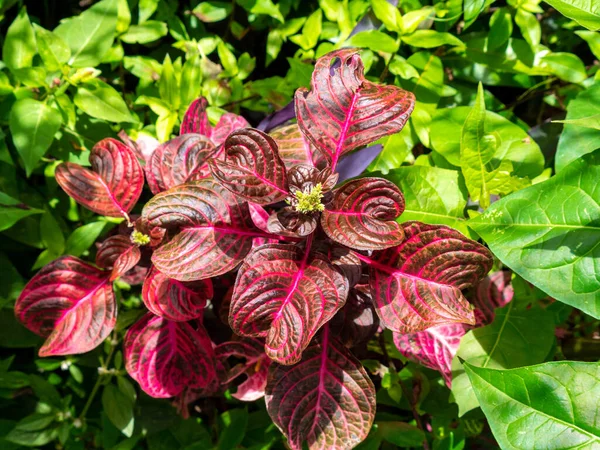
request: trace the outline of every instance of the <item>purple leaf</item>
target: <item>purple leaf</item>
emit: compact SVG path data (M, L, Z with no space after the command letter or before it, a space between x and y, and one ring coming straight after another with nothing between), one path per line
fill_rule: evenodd
M209 163L213 176L227 189L246 200L262 205L274 203L284 199L288 196L287 173L284 163L279 156L276 142L269 136L258 130L249 128L232 132L224 143L225 155L225 160L212 159Z
M394 342L400 353L412 361L437 371L441 373L448 387L450 387L452 379L451 364L460 344L461 339L467 331L468 327L462 324L449 324L432 327L420 332L408 334L393 333Z
M321 225L329 238L343 245L360 250L381 250L401 243L404 237L402 227L394 220L404 211L404 197L395 184L380 178L361 178L347 183L335 190L332 202L327 205L321 216Z
M260 122L256 128L267 133L276 128L295 118L295 110L294 101L292 101L281 109L271 114L266 117Z
M246 258L239 271L230 305L229 322L234 332L242 336L265 338L265 352L272 359L282 364L293 364L301 359L302 353L318 330L333 317L346 301L349 287L346 279L319 253L310 254L310 248L303 250L297 246L284 244L270 244L256 249Z
M365 439L371 428L375 414L375 388L361 364L341 343L330 334L328 327L324 327L323 331L305 351L302 359L298 364L291 366L272 364L269 373L266 397L267 410L273 421L286 436L291 450L301 450L305 442L310 449L346 449L353 448Z
M312 76L311 91L301 88L296 91L295 98L296 113L300 129L310 141L327 159L334 170L341 156L387 135L398 133L404 126L414 107L415 100L413 94L397 87L376 84L364 79L364 67L356 49L342 49L330 53L320 58L317 62Z
M142 218L150 228L159 227L169 229L174 234L170 241L157 248L152 256L152 260L157 269L169 277L182 281L190 281L214 277L231 271L240 263L252 248L252 239L256 237L265 237L264 233L256 229L252 222L247 204L212 179L203 179L172 188L157 195L147 203L142 212Z
M362 255L358 255L362 260L370 265L370 284L375 307L383 325L393 331L405 334L421 331L433 326L454 323L475 324L473 309L460 291L476 284L490 271L494 259L488 249L452 229L444 226L423 224L419 222L407 222L402 225L406 236L402 244L396 247L374 253L371 258Z
M115 326L117 308L108 272L98 269L74 257L64 255L47 265L28 282L15 304L15 315L27 328L35 333L47 338L44 344L39 351L39 356L66 355L84 353L89 351L101 344Z
M339 174L339 178L338 182L342 182L351 178L359 176L381 152L383 147L380 143L357 151L351 154L342 157L335 171Z
M148 313L129 329L124 339L124 348L125 366L129 375L139 383L142 390L152 397L159 398L166 398L178 395L189 389L200 389L212 384L216 378L215 357L211 341L201 324L195 329L189 323L170 321L150 313Z

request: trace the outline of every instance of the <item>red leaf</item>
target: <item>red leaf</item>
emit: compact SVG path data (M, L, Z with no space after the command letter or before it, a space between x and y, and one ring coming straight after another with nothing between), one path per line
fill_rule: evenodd
M39 356L66 355L88 352L98 346L110 333L116 324L116 304L111 284L108 279L108 273L98 269L74 257L64 256L47 265L29 281L23 290L15 305L15 315L28 329L48 339L39 351Z
M209 278L231 271L241 262L251 249L253 237L265 236L263 232L255 229L249 214L247 203L241 201L233 194L212 179L205 179L178 186L157 195L146 204L142 213L142 219L151 227L162 227L178 232L170 241L155 250L152 259L157 269L169 277L182 281L190 281Z
M221 145L231 133L239 129L249 128L250 124L241 116L231 113L226 113L221 116L219 121L212 131L211 138L215 145Z
M206 177L210 174L206 161L215 154L216 148L210 139L199 134L184 134L161 145L155 150L145 169L148 183L152 192L156 194L189 181Z
M374 419L376 406L375 401L375 388L361 364L325 327L323 331L305 351L302 360L294 366L272 365L269 372L266 397L267 411L275 423L286 436L292 450L300 450L306 441L309 449L348 449L353 448L366 438Z
M475 306L475 312L476 326L483 326L491 323L495 316L495 309L502 307L509 303L512 299L514 295L513 287L510 283L511 279L511 274L507 271L498 271L484 278L476 287L471 294L470 299L471 303Z
M330 53L322 57L317 61L312 77L310 93L306 88L297 89L295 96L295 106L299 127L312 144L324 155L334 170L340 157L349 152L385 136L401 131L412 111L415 103L414 95L395 86L386 86L373 83L364 78L364 67L356 49L342 49Z
M128 214L135 205L141 194L144 182L143 171L133 151L128 147L115 139L107 138L96 144L92 149L90 155L91 170L73 163L66 162L59 165L56 169L55 177L58 183L66 193L83 206L98 214L113 217L124 217L128 218Z
M303 250L294 245L278 244L270 244L256 249L246 258L239 271L230 306L229 322L235 333L249 337L262 337L266 338L265 351L269 357L282 364L293 364L300 360L302 352L319 329L332 318L337 311L344 305L348 294L348 281L321 255L317 253L310 256L310 248Z
M351 289L347 301L345 305L334 318L332 324L338 325L340 329L339 334L336 334L342 343L350 348L367 342L377 332L380 322L373 306L368 285L359 285Z
M225 155L225 161L213 159L209 163L213 176L225 187L235 194L247 200L261 205L273 203L284 199L289 195L285 165L279 156L276 142L270 136L258 130L249 128L232 132L224 143Z
M214 353L210 339L201 324L196 330L187 322L174 322L148 313L129 329L125 337L124 346L125 366L130 376L136 380L147 394L156 398L166 398L178 395L187 389L202 388L212 384L216 377Z
M116 235L108 238L104 241L98 250L96 257L96 264L100 267L107 269L113 269L109 281L113 281L124 275L138 263L141 257L140 249L135 245L131 241L127 236L121 235Z
M274 130L270 133L271 137L277 142L280 157L284 162L287 168L289 169L296 165L301 164L313 165L313 154L316 150L303 135L297 124L290 124Z
M180 134L182 135L190 133L194 133L209 137L210 137L212 132L206 112L206 110L208 103L205 98L201 97L193 101L188 108L181 123Z
M400 244L404 237L403 229L395 220L404 210L404 198L398 188L392 183L386 180L378 178L361 178L347 183L334 191L334 198L321 215L321 224L328 237L343 245L360 250L380 250Z
M215 348L216 357L220 360L224 360L231 357L238 359L238 360L245 359L244 364L240 363L229 369L222 384L228 384L232 382L242 375L246 375L246 380L237 386L237 391L231 395L241 401L255 401L264 396L267 381L268 371L271 361L264 352L264 344L256 339L244 338L238 341L233 341L222 343Z
M399 246L375 253L371 258L358 255L364 262L370 263L371 288L375 307L383 325L392 330L401 333L411 333L421 331L432 326L453 323L475 324L472 308L460 291L472 286L485 276L491 268L493 261L491 253L483 246L448 227L436 225L428 225L417 222L406 222L403 227L407 239Z
M408 334L393 333L394 342L400 353L410 360L429 368L439 371L442 375L449 388L452 380L451 365L452 361L459 347L461 339L467 331L468 327L462 324L449 324L432 327L420 332Z
M154 268L152 268L145 279L142 290L142 299L147 308L155 314L169 320L176 321L187 321L201 317L206 304L207 300L212 298L213 294L212 281L209 279L186 283L169 278Z

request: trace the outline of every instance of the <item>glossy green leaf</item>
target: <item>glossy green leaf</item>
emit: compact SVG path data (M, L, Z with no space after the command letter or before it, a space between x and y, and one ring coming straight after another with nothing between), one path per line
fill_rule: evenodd
M142 24L130 26L126 33L119 38L124 42L131 44L137 43L142 44L153 42L168 34L168 28L166 23L152 20L148 20Z
M407 12L402 16L402 34L408 34L412 33L416 30L418 26L426 20L435 16L435 9L430 6L425 6L421 8L413 11Z
M54 140L54 136L61 126L61 116L52 108L44 103L29 98L25 98L16 102L13 106L10 115L9 127L12 135L13 141L24 163L27 175L29 176L41 158L46 152Z
M587 42L592 52L597 59L600 59L600 32L596 32L581 30L579 30L574 33Z
M25 217L35 214L39 214L44 212L43 210L32 208L13 198L2 192L0 192L0 231L3 231L11 227L20 220Z
M600 151L579 158L551 179L510 195L493 204L484 214L469 221L469 226L482 236L494 254L508 267L555 299L576 307L596 318L600 318L600 281L596 275L600 259L600 191L598 181L600 177Z
M418 30L411 34L402 36L402 41L407 44L415 47L426 48L432 48L444 45L457 46L464 46L464 43L458 37L446 32L440 32L433 30Z
M400 167L411 153L411 151L418 139L416 135L412 130L410 126L405 126L401 132L391 136L384 141L383 145L383 149L367 169L370 171L378 171L386 175L391 170Z
M352 36L346 43L347 46L350 46L370 49L374 51L379 51L389 53L395 53L398 51L399 45L391 36L377 30L370 30L368 31L361 31Z
M282 16L279 5L275 4L272 0L236 0L237 4L241 5L245 9L250 13L257 14L265 15L273 18L277 20L282 23L284 22L283 14Z
M554 322L552 313L537 306L529 308L518 304L518 299L515 299L506 306L496 310L496 315L493 322L489 325L469 331L462 339L455 358L452 363L452 393L455 401L459 407L459 414L462 415L478 406L471 384L460 361L463 360L470 364L485 368L500 368L507 369L525 366L542 362L548 354L554 342Z
M417 100L421 103L429 105L432 113L435 109L441 97L444 83L444 69L440 58L432 53L423 51L412 54L406 61L417 69L420 75L417 79L406 80L402 82L402 87L414 93Z
M40 223L40 234L42 242L49 252L57 257L63 253L65 246L65 240L64 235L58 222L50 211L46 211L41 218Z
M559 361L511 370L484 369L466 363L465 368L495 437L502 449L510 450L539 449L591 449L600 447L600 425L598 421L600 389L600 365L596 363Z
M191 55L184 64L182 70L180 86L180 103L185 109L193 101L200 96L202 77L202 69L200 55Z
M67 239L65 245L65 254L78 257L80 256L91 247L101 234L107 222L97 221L82 226L75 229Z
M386 0L371 0L371 6L375 15L384 25L388 30L398 32L402 30L402 16L398 8L391 4Z
M580 127L591 128L591 129L600 130L600 114L596 114L588 117L583 117L578 119L558 120L552 122L569 124L576 125Z
M482 11L486 3L486 0L464 0L463 6L465 26L465 29L469 27L477 18Z
M540 43L541 35L541 27L535 15L522 9L517 9L515 16L515 21L519 28L524 38L530 46L535 47Z
M125 436L130 437L133 435L134 423L133 404L128 396L124 394L113 384L107 384L104 388L102 395L102 402L103 410L109 419L117 429L119 429Z
M557 53L550 53L541 58L540 65L552 74L565 81L573 83L580 83L586 79L587 75L584 64L578 56L572 53L559 52Z
M600 30L600 6L593 0L543 0L565 16L575 21L586 28L592 31Z
M135 122L135 120L131 115L125 102L119 93L111 86L98 79L93 79L78 86L74 99L75 105L87 114L95 118L102 119L111 122Z
M179 91L179 85L177 75L170 57L168 53L163 61L161 77L158 83L158 87L161 99L171 106L173 110L178 110L180 100Z
M398 220L402 222L416 220L426 223L446 225L456 229L468 236L469 232L466 224L464 211L467 204L467 193L459 172L432 167L413 165L392 170L383 177L395 183L404 194L406 204L404 211Z
M19 421L16 426L5 438L7 441L29 447L38 447L47 444L56 438L56 428L51 426L55 419L55 415L51 413L49 414L35 413Z
M84 11L78 16L65 20L53 31L68 44L71 49L72 55L70 63L75 68L97 66L113 44L117 24L118 10L118 0L102 0Z
M139 0L138 7L138 23L143 23L151 17L154 13L158 7L160 0ZM204 3L211 3L209 2L201 2Z
M7 67L11 69L18 69L32 66L33 57L37 53L35 37L31 23L25 7L23 7L16 18L10 26L6 34L2 50L2 58Z
M582 156L600 148L600 130L567 123L570 121L592 117L600 114L600 83L596 83L587 89L579 93L567 106L567 114L566 118L567 122L561 135L560 136L555 161L555 168L557 172L561 171L569 164Z
M47 69L51 71L59 70L69 59L71 55L70 47L56 34L41 27L34 23L34 27L38 51Z
M221 426L219 440L216 449L219 450L231 450L237 447L243 440L248 424L248 411L245 409L232 409L221 414L219 421Z
M322 10L317 10L309 16L303 26L301 34L289 37L291 41L299 46L304 50L308 50L313 49L317 45L322 29Z
M193 9L192 13L203 22L209 23L221 21L227 18L232 12L232 2L214 1L202 1Z
M509 10L504 7L502 8L498 8L492 15L490 19L490 29L487 40L487 48L492 50L498 48L508 41L513 31L513 26L512 17Z

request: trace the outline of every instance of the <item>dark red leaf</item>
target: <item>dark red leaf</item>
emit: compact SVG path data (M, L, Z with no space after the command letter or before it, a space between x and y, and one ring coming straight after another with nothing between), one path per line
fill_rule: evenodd
M461 339L467 331L468 327L462 324L448 324L432 327L420 332L408 334L404 334L394 333L394 342L399 351L410 360L429 368L439 371L442 375L449 388L452 380L451 365L452 361L459 347Z
M289 195L288 191L287 178L285 166L278 153L277 145L271 137L258 130L248 128L232 132L224 143L225 155L225 160L211 159L209 163L213 176L225 187L237 195L249 201L263 205L277 202L284 199Z
M298 212L292 207L284 207L274 212L269 218L267 226L269 232L275 234L283 236L300 237L307 236L314 232L317 227L318 222L315 216L311 214L303 214Z
M135 266L139 261L141 257L141 253L139 247L132 243L129 237L122 235L116 235L108 238L104 241L98 250L96 257L96 264L100 267L107 269L113 269L109 281L113 281L122 276Z
M210 126L206 112L206 110L208 103L205 98L201 97L193 101L188 108L181 123L180 132L181 135L190 133L194 133L209 137L211 136L212 130Z
M512 300L514 293L513 287L510 283L511 279L511 274L507 271L498 271L488 276L481 281L471 293L470 300L475 307L475 312L476 326L483 326L491 323L495 316L495 309L505 306Z
M277 142L280 157L284 162L287 168L289 169L298 164L302 164L313 165L313 154L316 150L302 134L297 124L290 124L274 130L270 133L271 137Z
M340 188L335 190L333 201L327 205L321 216L321 224L326 234L333 240L343 245L360 250L380 250L400 244L404 237L403 229L395 220L404 210L404 199L398 188L392 182L378 178L362 178L346 183Z
M178 186L157 195L147 203L142 212L142 219L151 227L163 227L177 233L171 240L154 251L152 260L157 269L169 277L182 281L190 281L209 278L231 271L241 262L251 249L253 237L265 236L261 231L255 229L251 219L247 204L212 179L205 179Z
M98 346L110 333L116 324L116 304L108 272L100 270L74 257L64 256L47 265L29 281L23 290L15 305L15 315L28 329L48 339L39 351L39 356L66 355L88 352Z
M243 338L238 341L233 341L222 343L215 348L216 357L220 360L225 360L232 357L238 360L246 359L244 363L239 363L229 369L223 381L224 385L232 382L242 375L246 376L245 380L237 386L237 391L231 395L235 398L242 401L255 401L264 396L267 381L268 371L271 361L264 352L264 343L255 339L247 338Z
M343 343L348 347L352 347L367 342L377 332L380 322L372 304L369 285L358 285L351 289L346 304L335 317L332 323L332 327L336 325L339 327L339 334L336 334Z
M66 162L59 165L56 169L55 176L58 183L66 193L79 203L97 214L113 217L124 217L128 218L128 214L135 205L141 194L144 182L143 171L133 150L115 139L107 138L96 144L92 149L90 155L91 170L73 163Z
M208 279L185 283L170 278L160 272L154 268L152 268L145 279L142 290L142 299L147 308L155 314L169 320L176 321L187 321L201 317L206 304L207 300L212 298L213 294L212 282Z
M211 138L215 145L220 145L225 142L225 141L230 134L238 129L249 128L250 124L241 116L231 113L226 113L221 116L219 121L214 128L211 135Z
M266 397L267 411L275 423L286 436L292 450L301 450L306 442L309 449L348 449L353 448L366 438L373 423L376 408L375 399L375 388L361 364L325 327L322 332L305 351L302 359L298 364L291 366L272 364L269 373Z
M281 244L270 244L256 249L246 258L239 271L230 306L229 322L234 332L242 336L253 337L262 337L266 338L265 351L268 356L282 364L293 364L301 359L302 352L319 329L332 318L337 311L344 305L348 294L348 281L319 253L310 254L310 249L304 250L295 245Z
M146 177L151 191L155 194L192 180L204 178L210 174L207 163L208 158L212 157L216 151L216 147L210 139L199 134L184 134L161 145L155 150L146 168Z
M371 258L359 255L362 260L370 265L371 290L375 307L383 325L392 330L401 333L414 333L440 324L460 323L475 324L473 309L460 290L476 285L492 267L493 259L489 250L476 242L467 238L455 230L444 226L423 224L418 222L406 222L403 227L407 239L399 246L374 253Z
M364 78L364 67L356 49L342 49L330 53L320 58L317 62L312 76L311 91L301 88L296 91L295 98L296 113L300 129L311 142L327 159L334 169L341 156L359 147L364 146L384 136L397 133L403 128L414 107L415 102L414 95L395 86L386 86L373 83Z
M149 395L156 398L166 398L178 395L187 389L202 388L213 383L216 377L214 351L209 337L201 325L196 329L186 322L174 322L148 313L129 329L125 337L124 346L125 366L129 375L137 381L142 389Z

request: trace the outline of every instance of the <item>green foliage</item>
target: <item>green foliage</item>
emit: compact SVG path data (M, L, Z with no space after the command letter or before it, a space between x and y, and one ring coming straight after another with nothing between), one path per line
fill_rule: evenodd
M122 351L123 332L144 313L140 287L127 277L116 282L119 313L116 330L101 348L87 354L49 359L36 357L42 339L21 326L14 317L14 301L38 268L65 254L94 262L98 243L127 223L91 213L68 198L55 182L54 169L63 160L89 166L89 150L102 138L119 136L138 145L140 159L177 133L188 105L201 95L208 99L208 117L213 126L227 112L243 115L252 125L288 104L299 86L309 87L314 61L329 51L348 46L360 47L368 80L400 86L416 95L416 107L403 131L380 140L381 148L364 173L389 179L403 191L407 208L399 220L447 225L487 245L496 257L495 270L510 270L514 297L486 326L467 330L452 358L452 388L448 388L439 373L412 362L397 351L390 332L380 333L357 352L376 386L378 409L374 427L359 449L424 448L441 449L486 448L593 448L598 445L600 282L600 64L600 7L591 0L311 0L236 0L232 1L122 0L79 1L1 0L2 60L0 67L0 342L4 358L0 362L0 448L215 449L285 449L284 437L268 416L263 401L241 403L227 391L219 398L199 398L188 405L181 399L151 399L127 376ZM219 304L211 305L216 324ZM142 201L131 214L140 214Z

